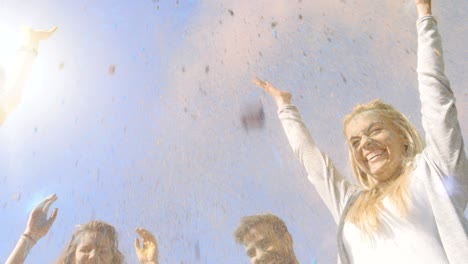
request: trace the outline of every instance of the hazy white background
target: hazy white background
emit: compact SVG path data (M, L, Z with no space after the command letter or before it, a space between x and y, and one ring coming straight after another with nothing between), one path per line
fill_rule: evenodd
M275 103L250 81L255 74L282 89L290 91L316 141L334 160L341 172L351 179L342 129L342 118L354 105L379 97L399 108L421 129L416 76L416 13L412 1L338 0L220 0L192 1L178 0L100 1L0 0L0 63L7 69L15 54L20 26L25 25L46 29L56 25L60 28L53 37L42 44L21 103L0 129L0 261L5 260L25 226L31 207L48 194L56 193L60 199L53 205L59 208L59 215L49 234L40 241L30 254L27 263L50 263L58 256L69 240L76 224L98 219L113 223L120 233L120 247L130 263L137 263L133 247L134 228L142 225L158 237L161 263L249 263L242 248L233 241L232 234L241 216L271 211L285 220L293 237L296 254L301 263L334 263L336 258L335 239L335 224L290 149L277 117ZM447 73L458 101L459 117L465 138L468 138L467 41L467 6L464 0L433 0L433 11L438 18L444 45ZM241 125L241 116L248 105L261 103L265 112L264 128L246 131ZM108 72L113 65L115 73Z

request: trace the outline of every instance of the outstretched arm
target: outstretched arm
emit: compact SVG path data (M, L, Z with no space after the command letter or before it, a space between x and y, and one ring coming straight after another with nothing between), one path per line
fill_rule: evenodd
M21 48L18 50L17 57L10 76L7 77L4 91L0 95L0 126L15 107L16 108L20 101L22 90L29 75L30 74L33 62L37 54L40 42L47 39L56 31L57 27L51 29L46 31L40 31L34 30L29 27L23 28L23 42Z
M44 200L35 207L31 213L28 220L27 226L24 232L21 236L16 245L16 246L10 255L5 264L23 264L28 254L31 249L37 242L40 239L47 234L50 228L55 220L57 215L58 209L56 208L52 211L51 215L48 219L48 211L52 203L57 200L57 195L51 195Z
M448 79L445 74L445 69L441 37L438 31L437 22L431 14L431 0L415 0L419 18L417 22L418 38L418 79L422 110L422 122L426 136L426 147L424 151L428 158L430 158L444 176L452 177L466 183L466 164L467 164L462 135L457 115L457 110L455 104L455 98Z
M440 238L448 259L450 263L465 263L468 258L467 222L465 218L464 213L468 200L468 161L466 155L460 126L458 120L454 94L445 73L442 45L442 41L437 28L437 22L431 14L431 0L415 0L419 18L417 22L418 38L418 80L422 111L422 122L425 132L426 146L422 154L425 160L430 166L432 173L424 182L427 187L428 197L432 207Z
M318 193L330 211L333 217L337 223L347 200L356 190L351 183L344 179L336 169L329 157L322 152L315 143L307 128L303 122L298 110L295 106L291 105L291 100L292 96L289 92L283 91L256 77L253 82L264 89L277 103L279 116L282 125L291 147L307 173L309 181L313 184Z
M142 246L138 238L135 238L135 248L140 264L158 264L158 247L157 242L153 234L145 229L141 228L136 228L136 232L141 236L142 240Z

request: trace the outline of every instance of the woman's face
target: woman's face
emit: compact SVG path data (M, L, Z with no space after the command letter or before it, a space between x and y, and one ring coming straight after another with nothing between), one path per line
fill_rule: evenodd
M373 111L365 111L352 118L345 130L348 143L352 150L352 154L359 168L377 181L381 182L389 179L397 173L400 173L401 164L404 157L405 150L404 137L402 133L390 122L384 119L377 113Z
M80 236L80 240L77 242L79 243L76 249L75 254L76 264L112 264L113 256L112 251L112 247L113 243L108 237L103 234L99 232L87 232Z

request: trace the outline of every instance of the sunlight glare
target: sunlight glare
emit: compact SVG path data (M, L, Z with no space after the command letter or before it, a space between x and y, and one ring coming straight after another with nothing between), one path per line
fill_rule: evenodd
M5 71L8 71L8 69L13 63L14 57L15 59L16 52L20 46L22 34L21 36L21 29L12 27L8 25L2 24L4 25L0 25L0 35L2 40L0 42L0 67L4 68Z

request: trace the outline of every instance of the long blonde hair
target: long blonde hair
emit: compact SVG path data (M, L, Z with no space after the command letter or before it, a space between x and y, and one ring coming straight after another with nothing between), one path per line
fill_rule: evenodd
M389 197L390 201L395 205L402 217L406 216L409 204L408 191L409 176L413 168L413 162L416 155L422 151L423 145L419 135L416 129L403 114L390 105L387 104L378 99L365 104L356 105L351 113L344 117L344 129L343 131L346 137L346 129L351 120L358 114L368 111L373 111L400 131L404 139L406 150L402 159L400 169L400 175L392 178L386 182L377 184L375 180L365 172L360 169L353 154L351 145L348 143L348 147L352 170L355 177L364 190L351 207L346 217L347 220L359 227L364 234L371 234L380 231L379 209L382 209L382 202L385 197Z

